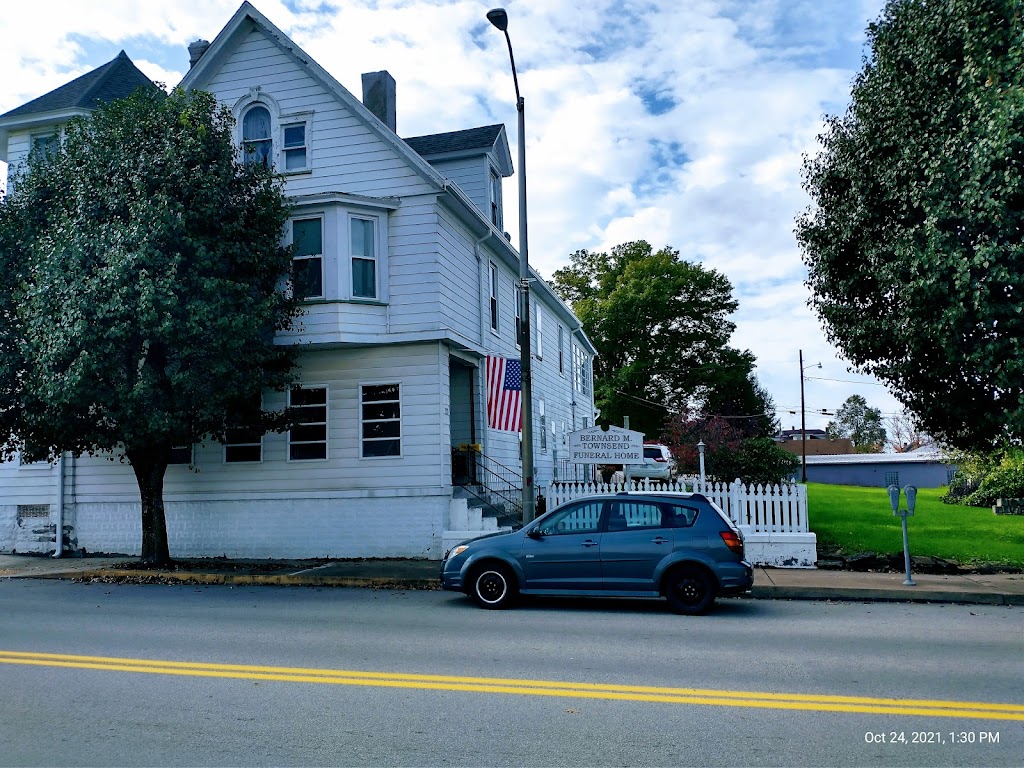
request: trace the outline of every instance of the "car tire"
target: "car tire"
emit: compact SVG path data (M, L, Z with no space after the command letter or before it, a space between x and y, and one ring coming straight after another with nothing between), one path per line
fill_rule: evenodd
M698 566L682 566L674 569L668 573L663 582L663 593L672 610L678 614L689 615L700 615L710 609L716 598L717 592L717 584L713 576L705 569Z
M514 601L518 591L518 587L515 576L510 568L500 563L486 563L474 569L470 581L470 595L479 607L486 609L503 609L509 607Z

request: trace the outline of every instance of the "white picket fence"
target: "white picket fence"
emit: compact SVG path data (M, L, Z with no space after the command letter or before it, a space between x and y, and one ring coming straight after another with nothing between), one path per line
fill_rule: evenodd
M808 533L806 485L792 484L746 486L737 479L729 484L708 482L702 485L699 478L679 478L674 481L636 480L625 483L559 482L551 484L544 490L548 509L576 498L593 495L608 495L626 491L659 492L698 492L714 502L746 533L773 534Z

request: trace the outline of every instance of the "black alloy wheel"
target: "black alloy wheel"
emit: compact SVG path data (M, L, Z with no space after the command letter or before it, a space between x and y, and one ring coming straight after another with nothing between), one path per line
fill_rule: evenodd
M704 569L698 566L681 566L668 573L664 583L664 594L672 610L678 614L689 615L697 615L705 613L715 601L717 585L713 577Z

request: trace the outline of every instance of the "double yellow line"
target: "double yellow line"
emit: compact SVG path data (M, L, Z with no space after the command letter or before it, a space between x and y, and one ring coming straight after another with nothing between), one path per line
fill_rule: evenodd
M0 650L0 663L8 664L201 677L433 690L664 703L773 709L1024 721L1024 705L933 700L857 697L618 685L574 682L472 677L202 663L7 651Z

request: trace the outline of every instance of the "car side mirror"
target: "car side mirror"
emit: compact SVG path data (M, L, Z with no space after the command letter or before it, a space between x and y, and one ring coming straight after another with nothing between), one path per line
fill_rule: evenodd
M527 532L527 536L535 539L539 539L544 537L544 531L538 527L534 527Z

